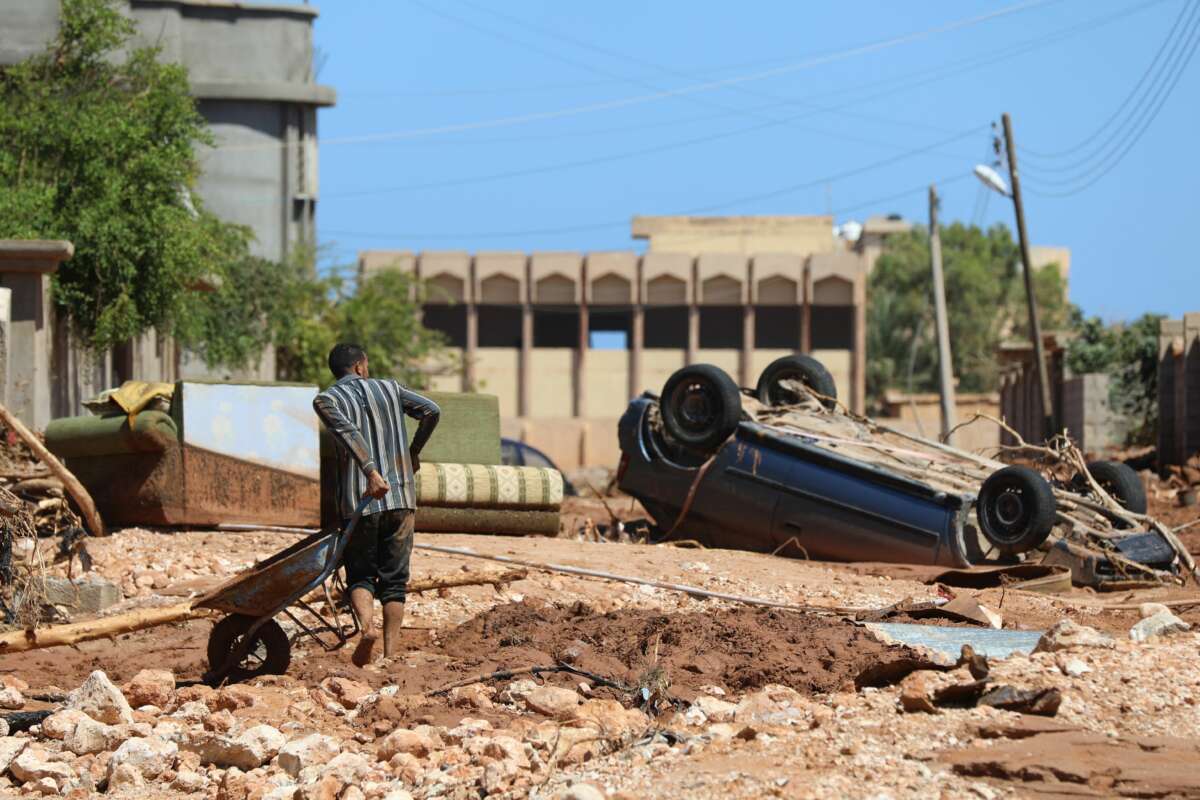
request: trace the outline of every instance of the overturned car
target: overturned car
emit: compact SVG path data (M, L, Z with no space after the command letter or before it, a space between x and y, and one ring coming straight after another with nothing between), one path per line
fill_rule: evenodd
M702 364L684 367L669 377L660 395L645 393L632 401L621 419L618 488L638 499L657 523L658 536L693 539L706 546L753 550L814 559L929 564L963 568L989 561L1011 562L1039 555L1044 562L1090 557L1093 575L1153 581L1176 580L1180 561L1193 570L1187 551L1178 552L1169 531L1145 517L1146 495L1139 478L1128 466L1113 462L1081 463L1075 475L1061 478L1062 463L1043 469L1005 463L890 429L848 412L836 401L837 391L831 375L817 360L800 355L778 359L763 372L754 391L741 389L718 367Z

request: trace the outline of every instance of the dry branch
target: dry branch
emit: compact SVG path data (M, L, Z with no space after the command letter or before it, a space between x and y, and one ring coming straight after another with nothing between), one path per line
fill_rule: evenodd
M194 608L191 601L170 606L138 610L108 617L39 629L27 629L0 635L0 654L24 651L64 645L72 645L91 640L110 637L142 629L189 619L209 613L204 610Z
M102 520L89 493L75 477L54 455L50 453L36 436L4 406L0 403L0 422L16 433L29 448L62 482L65 488L79 507L91 533L96 536L106 536L106 530Z

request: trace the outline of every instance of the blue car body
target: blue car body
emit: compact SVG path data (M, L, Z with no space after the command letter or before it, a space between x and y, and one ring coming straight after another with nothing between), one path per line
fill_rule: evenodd
M619 439L622 455L618 486L641 502L662 530L674 528L691 494L692 502L674 535L713 546L839 561L881 561L965 568L973 563L966 533L975 496L946 492L868 463L836 454L799 435L782 436L755 422L742 420L733 437L716 451L707 465L672 449L656 430L657 397L648 393L633 399L619 423Z

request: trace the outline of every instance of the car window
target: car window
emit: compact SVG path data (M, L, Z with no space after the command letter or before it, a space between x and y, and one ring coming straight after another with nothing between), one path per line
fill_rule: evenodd
M526 466L540 467L554 469L553 463L544 455L540 451L528 446L523 449L524 462Z
M502 440L501 445L501 464L511 466L520 466L521 462L519 450L519 446L516 442L509 440Z

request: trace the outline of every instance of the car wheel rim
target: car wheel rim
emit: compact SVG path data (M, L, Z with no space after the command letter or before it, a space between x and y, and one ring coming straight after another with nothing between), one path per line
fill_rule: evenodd
M1011 528L1017 525L1024 515L1024 503L1020 494L1009 490L998 497L996 503L996 515L1000 523L1007 528Z
M714 417L716 403L710 387L701 383L691 383L680 387L676 395L677 401L674 406L679 410L679 418L684 427L690 430L699 431L705 430L711 423Z

